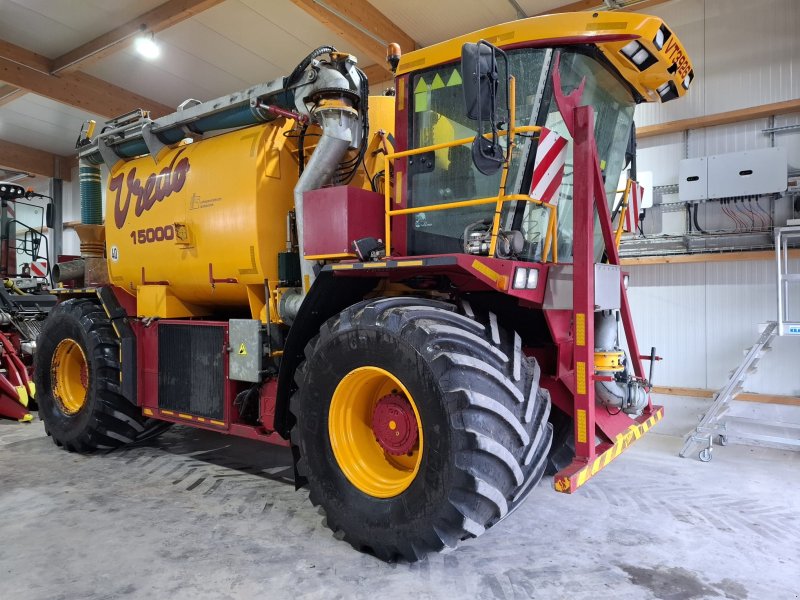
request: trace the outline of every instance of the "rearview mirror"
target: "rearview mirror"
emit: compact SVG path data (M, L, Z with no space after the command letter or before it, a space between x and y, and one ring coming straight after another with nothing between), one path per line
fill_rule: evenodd
M464 96L465 100L467 117L473 120L487 120L493 117L493 110L498 89L499 80L497 63L493 49L489 44L480 42L476 44L466 43L462 46L462 59L461 66Z
M54 226L54 212L52 202L48 202L45 209L45 224L48 229L52 229Z

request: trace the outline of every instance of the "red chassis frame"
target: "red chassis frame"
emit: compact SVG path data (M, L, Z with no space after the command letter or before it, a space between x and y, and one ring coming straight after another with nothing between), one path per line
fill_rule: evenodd
M570 320L574 326L571 341L564 333L567 322L566 315L546 314L553 336L559 346L572 342L572 372L565 371L566 366L560 359L556 376L547 378L543 384L548 388L555 403L573 417L575 440L575 457L570 465L555 475L554 484L556 491L571 493L608 464L651 428L663 415L663 407L653 405L649 399L643 414L633 420L622 412L612 413L604 409L598 410L595 399L594 334L594 210L597 210L608 262L613 265L620 265L619 254L615 243L610 212L606 199L594 135L594 112L591 106L564 106L561 113L572 112L572 119L566 119L574 139L573 248L573 309ZM621 303L620 312L634 375L641 380L645 380L642 361L626 291L621 274L620 281ZM603 441L595 443L597 434Z

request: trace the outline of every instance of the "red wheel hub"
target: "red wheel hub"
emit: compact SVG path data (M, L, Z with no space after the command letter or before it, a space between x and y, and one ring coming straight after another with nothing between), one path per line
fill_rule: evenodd
M399 394L394 393L381 397L375 407L372 418L372 429L376 439L381 447L389 454L397 456L409 453L417 442L419 433L416 417L412 407L408 400Z

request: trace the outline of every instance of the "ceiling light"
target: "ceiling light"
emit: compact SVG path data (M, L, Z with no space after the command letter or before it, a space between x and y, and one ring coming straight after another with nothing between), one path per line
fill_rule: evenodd
M147 59L150 60L158 58L160 54L160 48L154 39L154 33L152 32L148 35L146 34L136 38L135 45L137 52Z

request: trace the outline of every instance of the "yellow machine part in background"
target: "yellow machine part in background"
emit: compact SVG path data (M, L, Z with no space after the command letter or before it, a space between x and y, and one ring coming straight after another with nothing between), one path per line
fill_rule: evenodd
M298 178L296 137L287 136L294 123L280 118L273 122L237 130L200 141L163 150L157 163L148 155L122 163L109 175L106 193L106 253L111 283L136 297L138 317L174 318L207 315L217 306L249 306L252 317L266 321L266 280L272 293L278 280L278 253L286 250L288 212L293 208L293 190ZM379 130L393 131L394 97L370 97L370 139L374 139ZM350 184L370 188L363 168ZM383 162L368 155L365 165L370 174ZM307 137L306 158L313 150L314 137Z

